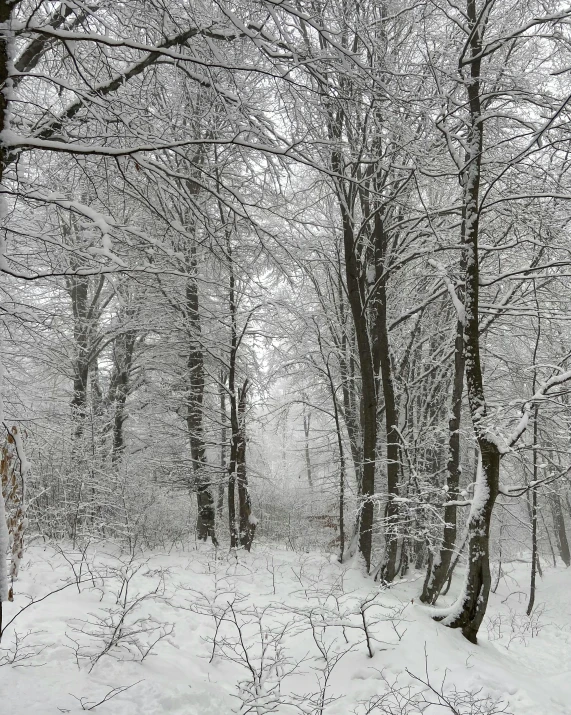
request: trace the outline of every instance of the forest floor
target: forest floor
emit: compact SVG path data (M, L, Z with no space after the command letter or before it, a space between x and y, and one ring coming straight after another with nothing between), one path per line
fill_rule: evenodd
M208 547L165 554L156 552L131 557L104 543L81 552L63 547L29 547L16 586L14 603L4 605L4 626L31 599L36 600L6 628L0 650L0 713L8 715L53 715L93 710L102 715L226 715L231 713L329 715L415 715L480 715L505 712L515 715L560 715L571 713L571 570L546 569L539 583L535 611L527 618L528 564L508 563L491 602L478 646L470 644L460 634L434 622L416 599L422 583L421 573L384 590L364 575L358 565L341 565L315 553L301 554L258 544L255 554L234 557Z

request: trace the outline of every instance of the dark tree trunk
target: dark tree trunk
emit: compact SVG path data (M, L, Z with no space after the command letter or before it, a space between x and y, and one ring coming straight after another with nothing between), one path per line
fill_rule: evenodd
M538 516L537 487L532 485L531 492L531 516L532 538L532 549L530 579L530 592L528 604L526 612L528 616L532 613L535 600L538 557ZM532 451L533 467L533 480L535 486L538 478L538 455L537 451L538 425L538 409L536 404L534 412L533 447ZM535 379L534 381L534 390L535 388Z
M110 387L109 401L114 405L113 428L112 465L117 465L120 461L125 447L124 424L127 418L126 407L126 401L130 391L130 380L133 363L136 335L135 331L127 331L116 338L113 351L114 367Z
M360 402L357 396L355 381L355 371L354 342L352 326L348 323L343 334L341 343L342 347L340 363L340 371L342 382L343 406L343 414L348 436L356 483L356 494L359 501L362 497L362 468L363 464L362 451L362 434L360 418ZM358 548L358 544L360 525L360 515L358 511L353 526L353 533L346 553L347 557L352 557Z
M250 551L254 536L257 522L252 514L246 467L246 444L245 417L248 382L246 378L239 395L236 388L237 359L241 338L238 334L236 290L231 240L228 233L226 244L229 274L229 307L231 327L231 338L228 374L228 390L230 402L231 447L230 452L228 491L228 505L231 548L243 547ZM238 493L238 519L236 513L236 489Z
M219 380L220 419L221 420L220 439L220 462L221 474L218 486L217 503L217 519L221 519L224 503L224 494L226 485L227 463L226 459L227 425L226 398L226 374L224 370L221 370Z
M310 455L309 442L310 433L311 413L306 411L306 407L304 403L303 413L304 441L304 452L306 468L306 472L309 488L313 489L312 476L312 471Z
M188 327L189 350L187 360L188 397L186 418L191 450L191 456L197 496L197 538L205 542L210 536L215 546L217 542L215 531L215 510L210 481L207 471L206 450L203 434L203 405L205 384L204 373L204 361L200 339L201 333L198 288L196 277L197 267L196 246L191 246L190 250L189 273L186 286L186 312Z
M239 530L236 518L236 506L235 495L237 478L238 448L240 433L238 410L238 405L236 397L236 364L238 345L237 320L236 316L237 312L234 269L232 258L232 247L229 234L227 237L227 253L229 272L229 308L231 323L231 341L229 358L228 389L230 400L230 414L231 436L228 490L228 511L231 548L237 548L239 544Z
M375 213L374 232L376 293L372 302L374 334L373 347L373 370L375 375L380 372L382 392L384 399L384 405L386 437L387 501L385 513L385 555L378 572L378 578L384 582L392 582L397 574L398 532L399 510L397 501L399 485L400 455L397 410L387 322L387 288L388 268L386 261L388 237L385 232L380 212Z
M10 64L9 39L4 35L0 35L0 90L6 88L9 81ZM0 91L0 132L9 128L9 92ZM11 17L12 11L17 3L4 0L0 0L0 23L8 23ZM0 183L3 179L4 171L8 163L8 151L3 142L0 141Z
M88 389L92 367L97 374L97 332L102 306L100 300L105 280L104 276L100 276L94 285L92 277L73 275L66 279L66 289L70 298L73 319L74 355L72 366L73 374L73 395L70 403L73 421L74 454L76 458L80 458L83 451L81 439L85 431L88 414ZM63 225L63 234L71 236L76 227ZM75 271L81 266L73 256L69 267ZM96 386L95 402L97 403L98 397ZM77 234L73 239L78 240Z
M357 348L361 381L360 403L361 451L362 461L360 499L357 517L358 547L363 557L368 573L371 567L372 545L372 536L374 517L374 505L377 429L377 403L376 378L373 368L372 349L367 321L365 296L366 280L359 253L362 237L356 236L351 211L356 202L355 186L340 179L336 182L337 199L342 222L342 239L347 293ZM332 142L341 142L344 118L341 109L336 113L330 110L327 127L329 138ZM339 178L345 173L341 153L336 148L331 155L331 167Z
M345 304L341 279L339 274L338 287L338 299L340 322L342 329L339 360L342 385L343 407L343 414L349 440L350 449L356 478L357 493L360 498L362 487L362 474L361 431L359 419L360 411L355 389L355 369L353 332L351 324L346 318ZM338 270L341 272L341 265Z
M239 512L239 544L249 552L251 548L255 533L257 522L252 513L251 502L248 486L246 463L246 447L247 443L245 417L248 383L247 379L243 385L240 394L238 404L238 419L239 431L237 436L236 455L236 479L238 492Z
M362 460L363 458L361 500L359 511L359 550L364 558L367 570L371 568L372 536L374 512L372 500L375 488L375 469L377 430L377 399L371 347L366 318L363 308L363 278L357 259L355 241L350 218L341 203L345 259L346 277L349 302L353 319L360 366L361 388Z
M468 522L468 558L466 579L463 592L449 615L442 620L451 628L460 628L467 639L475 643L487 606L491 582L489 558L489 536L492 513L499 487L500 451L494 437L489 434L486 423L487 408L484 391L480 352L479 327L479 260L478 245L479 223L479 194L481 178L481 160L483 141L483 122L480 98L481 53L487 14L478 14L475 0L467 0L467 11L470 33L468 43L470 59L465 80L467 89L469 113L466 162L461 175L463 194L463 217L462 234L465 238L465 301L464 352L468 399L473 426L480 452L480 469L476 481L472 506Z
M339 464L340 468L339 483L338 505L339 515L339 561L342 563L345 549L345 528L344 519L345 497L345 485L346 471L345 454L343 444L343 439L339 414L339 409L337 401L337 395L328 360L321 348L321 341L319 338L319 343L327 374L331 398L333 406L335 424L339 456Z
M464 352L463 348L464 334L464 327L462 322L457 320L454 359L454 372L451 411L449 420L448 439L447 485L446 500L450 502L458 499L461 470L460 434L464 372ZM457 535L457 507L453 505L446 505L444 511L444 528L439 552L435 557L431 556L420 600L425 603L434 604L446 582L455 546Z
M561 504L561 499L559 494L554 494L551 499L551 508L554 528L557 545L561 559L568 568L571 564L571 555L566 530L564 517Z
M87 396L89 376L89 365L90 361L89 350L90 325L88 319L88 309L89 299L88 295L90 278L83 276L71 276L67 282L67 289L70 296L74 323L73 328L75 353L73 363L73 394L71 402L72 415L74 420L74 438L77 442L84 433L87 412Z
M491 576L489 558L489 540L491 519L499 485L499 475L500 455L495 443L483 444L481 463L481 474L475 489L474 500L480 507L472 510L468 524L468 551L466 583L461 597L454 607L453 615L445 620L445 624L453 628L461 628L463 635L472 642L476 644L478 631L486 611L491 583Z

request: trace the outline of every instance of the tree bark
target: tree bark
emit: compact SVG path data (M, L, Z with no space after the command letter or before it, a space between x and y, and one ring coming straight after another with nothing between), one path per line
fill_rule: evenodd
M18 2L5 0L0 0L0 22L6 29L0 32L0 132L9 129L9 110L10 94L9 90L10 76L10 39L7 33L7 28L11 18L12 10L17 6ZM0 141L0 183L4 178L4 171L8 163L8 152L4 143ZM4 248L4 238L2 238L2 248ZM4 258L3 250L0 257Z
M365 561L367 572L371 567L373 519L374 518L373 499L375 488L376 445L377 437L377 403L376 382L366 316L363 310L364 302L362 298L362 275L357 261L355 242L350 218L342 206L346 275L348 294L354 325L359 358L361 387L362 459L363 457L361 500L359 512L359 549Z
M246 461L246 447L247 443L245 417L248 383L247 378L241 388L238 404L238 431L236 446L236 479L238 492L239 512L239 538L240 546L244 548L249 552L253 543L257 522L252 513L251 500L248 488Z
M388 268L386 261L388 237L385 232L380 212L376 211L374 223L375 280L377 294L372 302L374 332L373 343L373 371L376 376L380 371L384 408L386 437L387 501L385 513L385 554L378 572L378 578L385 583L393 582L397 572L398 534L399 509L397 500L399 485L400 455L398 427L398 414L395 396L394 382L387 322L387 288Z
M304 440L304 452L306 468L306 472L309 488L313 489L312 474L312 469L311 464L309 444L311 413L306 411L306 406L304 403L303 414Z
M120 461L125 447L124 424L127 418L126 403L131 387L131 377L137 336L135 330L128 330L119 334L116 338L113 345L113 370L110 382L108 402L113 406L113 424L112 463L115 467ZM127 310L127 321L131 311Z
M475 643L487 606L491 582L489 558L489 538L492 513L499 487L500 451L495 437L489 433L486 424L487 409L484 391L480 352L479 327L479 257L478 248L479 226L479 194L481 178L481 161L483 141L483 121L480 97L481 52L487 15L478 13L475 0L466 0L469 31L468 47L470 55L465 83L467 88L469 113L466 162L461 175L463 194L463 218L462 233L465 238L464 250L466 263L464 312L465 316L464 341L466 380L469 406L476 439L480 450L480 462L468 524L468 558L466 579L462 593L448 615L439 619L451 628L460 628L467 639Z
M464 327L462 321L457 320L456 331L454 358L454 372L451 410L448 427L448 445L447 482L446 501L451 502L458 499L458 495L461 473L460 433L464 376L464 352L463 348L464 334ZM457 508L453 503L444 507L444 526L441 544L437 555L431 559L423 586L423 590L419 600L425 603L434 604L447 580L457 536Z
M213 543L217 544L215 529L215 510L210 481L206 471L206 450L203 433L203 405L205 384L204 371L204 361L200 339L201 331L199 309L198 287L196 279L197 263L196 246L190 247L190 261L186 287L186 312L188 323L189 352L187 358L188 397L186 418L191 450L191 456L197 496L197 536L199 540L206 541L210 535Z
M223 369L220 371L219 382L220 418L221 423L220 434L220 466L221 472L220 481L218 485L217 504L216 509L217 513L216 518L221 519L224 502L224 494L226 486L226 482L227 464L226 459L227 423L226 400L226 374Z
M236 381L238 352L241 340L238 334L236 289L231 239L227 233L226 248L229 273L229 306L231 329L231 338L228 375L228 389L230 400L231 445L230 454L228 492L228 505L231 548L243 547L250 551L254 536L257 522L252 514L246 467L246 447L245 416L248 380L246 379L239 394L237 394ZM238 492L238 520L236 516L236 488Z
M89 376L89 347L90 327L88 319L88 305L89 299L88 295L90 278L83 276L73 276L67 279L67 288L71 301L73 320L73 331L75 352L73 362L73 394L71 402L72 415L74 422L74 441L78 442L84 432L87 413L87 395Z
M561 504L561 499L559 494L554 494L551 499L551 508L556 541L560 556L566 567L571 566L571 555L566 530L564 517Z

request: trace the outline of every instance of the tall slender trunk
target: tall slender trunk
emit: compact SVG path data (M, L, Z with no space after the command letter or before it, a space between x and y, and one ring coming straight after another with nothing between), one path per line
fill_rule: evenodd
M399 510L397 501L399 485L400 456L398 426L398 414L395 396L394 381L387 322L387 290L388 268L386 264L388 238L385 232L380 212L375 213L374 231L376 295L373 304L374 329L373 352L373 370L375 375L380 372L384 406L386 439L387 499L385 514L385 554L378 573L379 580L390 583L396 575L397 567Z
M9 111L10 93L8 85L10 81L9 77L10 69L10 39L5 28L5 30L0 31L0 130L3 131L9 128ZM12 11L18 2L8 2L8 0L0 0L0 22L6 29L11 18ZM4 171L8 162L8 152L3 142L0 141L0 182L2 182L4 177ZM2 250L0 257L4 257ZM1 241L4 242L3 236Z
M537 450L538 446L537 442L538 434L538 409L536 404L534 412L533 446L532 450L533 470L533 480L534 484L531 489L531 516L532 538L532 548L530 578L530 593L526 612L528 616L532 613L535 601L536 585L536 580L538 557L538 514L537 491L536 485L538 477L538 457Z
M327 358L323 355L325 364L333 407L339 456L339 464L340 468L339 479L338 509L339 513L339 561L342 563L345 549L345 525L344 520L345 498L345 489L346 469L345 454L343 444L343 439L335 386ZM319 340L320 347L321 349L321 340Z
M483 385L479 333L479 260L478 245L479 223L479 194L481 178L481 159L483 143L483 120L480 98L481 53L487 15L478 13L475 0L467 0L467 14L470 33L468 43L469 61L465 79L469 109L466 163L461 174L464 213L462 230L465 237L464 249L466 262L464 310L465 314L464 341L467 394L473 426L480 452L480 461L468 523L468 553L466 578L463 590L450 615L441 619L452 628L461 628L463 635L472 642L476 642L478 631L486 611L491 583L489 556L489 538L492 513L499 489L500 450L494 436L489 433L486 424L487 409Z
M551 509L556 540L560 556L566 567L571 566L571 557L568 538L567 536L564 517L561 502L561 498L559 494L554 494L551 498Z
M219 379L220 423L221 421L220 434L220 462L221 474L218 486L217 503L217 519L221 519L224 501L224 494L226 486L226 469L227 465L226 460L227 424L226 401L226 373L221 369Z
M237 452L240 433L239 426L238 408L236 396L236 363L238 344L237 321L237 310L235 290L235 281L231 242L229 234L227 240L227 253L229 272L229 308L231 323L231 334L228 377L228 389L230 400L230 414L231 436L228 490L228 511L231 548L237 548L239 543L239 533L236 518L236 511L235 492L237 477Z
M462 401L465 363L463 346L464 336L464 327L462 321L458 320L456 326L456 332L454 356L454 374L452 392L451 409L448 426L448 452L446 492L446 502L454 502L458 497L461 469L460 430L461 423ZM444 509L444 526L441 544L437 555L431 559L424 583L420 600L425 603L434 603L444 586L449 572L457 536L457 507L453 504L447 504Z
M238 404L238 433L236 443L236 479L238 492L239 512L239 544L249 552L251 548L255 533L257 521L252 512L251 499L248 488L246 461L246 448L247 442L245 417L247 400L248 380L246 379L241 389Z
M359 409L355 392L355 364L353 346L353 333L351 324L346 320L345 305L342 286L341 275L339 275L338 288L338 301L341 327L342 331L340 344L341 348L339 359L343 401L343 412L355 474L357 490L357 494L361 496L362 482L361 471L362 467L361 438L359 416Z
M136 332L131 330L118 336L114 345L114 370L111 380L110 399L114 407L113 426L112 464L116 466L120 461L125 447L124 424L127 418L126 403L130 388L131 370L132 372L136 337Z
M536 585L536 579L539 556L538 555L538 504L537 500L538 462L538 407L536 403L534 410L533 437L532 455L533 469L533 485L531 491L531 515L532 537L532 549L530 579L530 591L528 604L526 612L528 616L532 613L535 601ZM534 280L534 295L537 313L537 327L533 358L534 373L533 378L533 392L535 392L537 387L537 360L539 347L541 336L541 317L537 295L536 283Z
M363 458L361 500L359 511L359 549L365 561L367 572L371 566L373 521L374 517L373 498L375 487L376 448L377 434L377 401L376 384L371 347L362 294L362 278L357 259L355 241L350 218L342 204L343 230L348 297L354 324L356 341L358 349L361 383L362 460Z
M9 128L9 93L7 84L9 77L9 62L10 58L9 47L9 39L5 31L0 31L0 132ZM0 0L0 21L6 28L11 18L11 12L16 3ZM7 580L1 576L0 581L0 630L2 626L2 615L3 601L8 600L8 587ZM0 140L0 186L4 177L4 171L7 164L8 153L4 143ZM4 231L0 231L0 270L6 260L6 247ZM6 532L4 504L0 488L0 531ZM6 571L5 555L0 553L0 568ZM0 217L4 220L5 212L5 206L0 206ZM0 393L0 412L3 412L3 397ZM3 367L0 364L0 375ZM0 390L3 388L0 379ZM4 537L4 532L0 536Z
M238 352L241 340L238 331L237 313L238 309L231 238L228 232L226 243L226 250L229 274L229 305L231 333L228 375L228 390L230 402L231 447L230 452L228 492L228 505L231 548L243 547L250 551L254 536L257 522L252 513L246 469L246 444L245 417L248 380L245 380L239 395L236 386ZM238 493L238 518L236 518L236 489Z
M351 212L351 208L355 203L355 185L346 186L344 180L338 180L336 184L337 198L342 224L342 239L345 268L345 278L349 305L351 313L357 348L361 381L360 406L361 446L362 467L361 472L361 485L357 518L358 548L363 557L368 573L371 567L372 545L372 535L374 519L374 509L373 500L375 488L377 426L377 400L376 379L373 367L372 349L365 309L365 278L359 255L360 239L355 234ZM344 119L342 109L335 113L329 108L327 127L329 139L333 142L341 142ZM338 177L344 176L344 168L341 154L338 149L334 149L331 155L331 167Z
M213 543L217 543L215 531L215 510L210 481L207 471L206 450L203 433L203 406L205 385L204 370L204 361L201 342L201 326L200 321L198 287L196 276L197 270L197 258L196 245L191 245L190 250L188 272L186 287L186 315L188 323L188 332L189 350L187 358L188 396L186 420L190 443L191 455L197 498L197 538L206 541L210 535Z
M312 476L312 469L311 464L309 444L310 430L311 414L310 412L306 413L306 407L304 403L303 416L304 438L304 452L306 468L306 472L309 488L313 489Z
M90 327L88 319L89 289L89 278L84 276L71 276L67 281L67 288L71 301L73 320L74 348L75 352L73 363L73 393L71 401L71 407L74 424L74 442L78 442L84 433L87 414L87 396L89 376L89 347Z

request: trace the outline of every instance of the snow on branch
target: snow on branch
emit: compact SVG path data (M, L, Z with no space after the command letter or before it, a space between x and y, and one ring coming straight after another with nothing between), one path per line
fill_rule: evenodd
M464 306L458 296L451 280L444 265L433 259L428 259L428 263L438 271L450 295L460 323L464 325L466 319Z
M546 398L550 389L571 380L571 369L553 377L546 381L528 401L524 403L520 420L514 431L508 438L507 443L509 448L513 447L526 430L528 425L532 409L537 403Z

